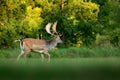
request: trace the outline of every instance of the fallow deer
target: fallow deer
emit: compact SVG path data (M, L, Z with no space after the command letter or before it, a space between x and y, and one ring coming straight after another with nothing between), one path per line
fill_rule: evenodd
M59 36L56 30L57 22L57 20L53 25L53 27L52 24L53 23L49 23L47 24L45 29L47 30L45 31L54 37L49 40L35 39L31 38L27 38L20 40L15 40L15 42L19 41L20 42L20 46L21 52L18 56L17 59L18 61L23 54L24 58L26 58L27 54L32 51L38 52L41 53L42 62L44 59L44 54L48 56L48 60L50 63L50 53L49 55L48 51L58 45L56 44L58 43L62 43L62 41ZM52 28L53 32L51 33L50 29L51 27L52 26Z

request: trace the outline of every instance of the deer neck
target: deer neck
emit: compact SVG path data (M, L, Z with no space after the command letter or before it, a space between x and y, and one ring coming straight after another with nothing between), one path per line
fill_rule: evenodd
M56 37L52 38L53 39L49 40L49 49L50 49L54 48L57 44L57 42L55 38Z

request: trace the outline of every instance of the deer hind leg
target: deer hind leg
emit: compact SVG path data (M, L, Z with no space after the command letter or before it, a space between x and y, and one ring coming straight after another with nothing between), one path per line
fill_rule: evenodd
M25 60L26 60L27 54L32 50L27 49L26 51L25 49L24 55L23 55Z
M31 51L29 50L24 50L23 52L23 49L19 55L18 54L17 61L18 61L22 55L23 55L26 60L26 58L27 54Z
M49 52L45 50L42 52L48 56L48 62L50 62L50 54L48 53Z
M24 53L24 51L20 51L22 52L18 55L17 60L17 62Z

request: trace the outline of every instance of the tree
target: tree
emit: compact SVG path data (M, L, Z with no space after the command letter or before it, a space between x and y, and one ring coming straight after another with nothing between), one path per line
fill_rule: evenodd
M0 8L1 13L0 14L0 46L10 46L12 45L14 40L17 39L25 38L26 37L39 38L41 37L45 39L49 39L50 35L45 32L45 27L48 22L53 22L58 21L57 30L58 31L63 34L62 37L63 41L64 41L66 46L74 46L79 47L83 45L89 45L94 44L97 40L100 41L100 39L98 40L98 34L102 39L103 37L102 36L109 38L109 43L115 45L119 45L120 41L120 36L119 38L120 32L120 25L119 21L120 17L119 11L120 13L119 1L117 0L28 0L1 0L0 3L1 3Z

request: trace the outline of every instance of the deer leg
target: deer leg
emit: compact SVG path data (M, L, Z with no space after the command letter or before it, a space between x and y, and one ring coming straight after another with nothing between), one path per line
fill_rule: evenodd
M24 53L25 52L22 52L18 55L17 60L17 62L20 58Z
M48 56L48 62L50 62L50 53L49 55L48 51L47 52L46 50L42 52Z
M26 60L27 53L23 53L25 54L23 55L25 60Z
M17 60L17 62L24 53L24 50L22 46L21 49L21 53L18 55Z
M43 63L44 60L44 54L41 53L41 57Z
M27 49L29 50L25 50L24 54L24 58L26 61L27 54L32 50Z

